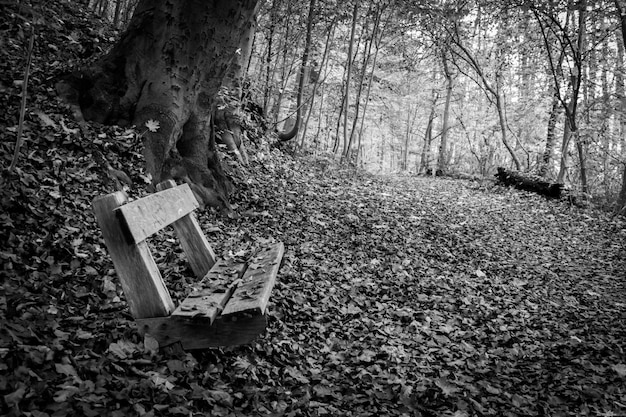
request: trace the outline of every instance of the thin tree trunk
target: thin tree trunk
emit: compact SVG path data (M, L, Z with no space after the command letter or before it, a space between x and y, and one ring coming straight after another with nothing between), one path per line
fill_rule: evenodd
M624 85L624 78L621 72L624 69L620 68L617 71L619 77L616 87L620 89L618 96L620 99L621 108L620 117L620 136L622 148L622 157L626 158L626 138L626 89ZM622 37L622 43L618 42L621 46L621 54L623 60L623 55L624 45L626 45L626 4L621 0L614 0L617 16L620 22L620 25ZM622 186L616 203L615 210L615 214L625 214L626 208L626 160L621 161L623 166L622 175Z
M376 68L377 58L380 48L380 43L382 40L386 26L386 23L380 31L379 36L376 40L376 48L373 59L372 63L372 67L369 78L368 82L368 86L366 92L365 101L362 114L361 119L359 130L359 148L360 146L361 140L363 133L364 127L364 123L365 119L371 91L371 88ZM358 165L358 154L357 152L357 167Z
M384 6L378 5L375 14L371 37L366 43L364 51L362 69L359 80L356 98L356 109L349 138L348 151L349 152L351 148L353 139L359 119L360 105L365 77L371 56L371 49L376 40L377 34L380 24L381 17L384 10ZM357 151L357 162L359 157Z
M317 144L319 140L321 132L321 127L323 111L324 106L325 94L325 88L321 89L320 97L320 101L318 122L316 132L314 136L314 140ZM326 120L325 122L326 128L328 125L328 120ZM326 130L329 131L328 127Z
M431 113L431 117L429 118L424 138L424 143L422 151L420 165L418 172L419 174L428 172L429 167L430 163L430 157L432 142L432 134L434 118L434 113Z
M281 40L282 44L279 47L278 51L282 51L281 79L278 96L272 107L273 114L272 117L275 124L279 122L279 117L283 99L291 73L291 68L287 71L287 59L289 52L292 49L287 47L289 40L291 25L290 26L291 20L286 18L285 29L285 37ZM291 15L291 2L288 2L287 11L287 16ZM278 65L278 58L275 64L275 72Z
M329 53L331 48L336 26L336 19L333 19L328 30L328 33L321 62L319 66L319 76L320 78L322 73L326 74ZM314 84L311 97L309 108L306 119L303 126L303 130L300 144L300 148L303 148L310 118L314 107L315 99L319 87L323 81L318 79Z
M553 96L548 121L545 147L538 172L540 176L545 177L548 175L549 168L554 154L554 148L556 140L555 130L558 118L560 106L559 103L558 92L555 92Z
M556 136L555 131L561 108L561 98L558 83L558 75L561 71L562 66L565 58L565 50L562 48L559 53L556 65L552 65L551 57L549 56L550 69L548 76L554 77L553 96L548 121L545 147L540 164L538 172L540 176L545 177L548 175L554 156L554 150L556 142ZM548 39L549 34L545 32L541 25L544 38L545 45L549 55ZM566 24L564 30L567 30L569 21L570 10L569 9L566 18ZM538 14L534 12L537 22L542 25ZM553 12L554 4L550 2L550 12Z
M572 137L572 132L571 121L569 117L566 117L565 122L561 148L560 168L557 176L556 183L562 183L564 182L567 171L568 162L569 156L568 154L569 144ZM571 113L571 106L569 106L570 111Z
M601 79L602 103L603 113L611 116L602 119L602 129L607 133L603 135L602 146L602 157L603 179L604 192L607 197L611 194L611 183L612 179L610 163L610 152L612 139L616 130L612 125L611 120L618 121L618 118L611 102L611 96L609 80L609 71L610 65L608 60L609 54L609 39L605 38L602 42L602 52L600 53ZM600 24L602 31L608 31L608 23L604 22ZM619 56L624 52L620 52L620 46L618 46L618 63L623 62L623 56ZM616 82L618 82L618 77L616 73ZM589 70L593 70L591 66Z
M343 138L344 144L342 154L342 160L348 156L348 123L350 82L352 71L353 57L352 57L354 46L356 27L358 16L358 9L359 1L355 0L352 16L352 21L347 60L347 68L345 82L344 97L345 109L344 115Z
M315 8L316 0L310 0L309 7L309 11L307 23L307 29L304 48L299 76L299 80L296 103L296 118L293 126L291 130L287 132L279 132L278 136L281 141L287 141L296 137L300 127L302 112L302 100L304 92L304 88L306 79L306 70L311 42L311 36L316 9Z
M432 133L434 121L436 114L436 110L437 102L439 98L439 94L433 89L432 93L433 95L432 103L427 125L425 132L424 139L424 143L422 151L420 165L418 173L425 173L430 167L430 159L432 140L433 140Z
M579 158L579 170L581 189L583 193L589 193L589 188L587 170L587 148L580 136L580 132L576 131L575 140ZM587 29L585 21L586 17L586 0L581 0L579 14L579 28L578 51L581 56L584 47L585 33ZM589 109L589 95L594 93L590 92L589 85L590 84L595 86L595 67L597 64L595 57L595 49L591 48L589 56L589 63L594 70L594 75L588 74L588 82L584 84L584 99ZM579 77L583 78L583 70L582 59L581 57L579 68ZM589 117L590 111L587 112L587 117Z
M626 164L623 164L622 179L622 184L620 192L618 198L616 202L614 213L622 215L626 213Z
M373 43L373 39L366 41L365 49L363 55L362 69L360 75L357 85L357 93L355 99L355 114L352 121L352 126L350 130L349 138L348 143L348 152L350 152L352 145L353 139L359 119L360 113L361 99L363 88L363 84L366 71L370 56L371 50L371 44ZM358 154L357 157L358 160Z
M384 171L384 161L385 153L386 137L383 133L381 149L380 154L380 162L379 160L380 170L381 172Z
M508 142L507 127L506 125L505 112L500 91L496 91L496 105L501 133L501 140L511 156L517 171L521 171L521 164L515 152Z
M448 160L447 156L448 148L449 119L450 113L450 106L453 89L453 82L454 82L448 63L445 49L442 52L442 59L444 74L446 81L446 96L444 109L441 135L439 151L437 165L437 169L443 173L447 172L447 164Z
M277 97L272 101L274 94L270 94L270 101L272 105L268 111L269 113L267 117L273 120L274 125L278 125L289 120L294 113L289 114L286 118L279 120L284 99L288 92L288 88L290 80L295 68L297 67L296 85L299 85L299 74L300 74L297 55L293 53L299 43L299 33L292 39L291 24L293 19L286 18L279 22L279 27L285 26L285 36L280 37L280 43L276 49L278 55L282 50L282 63L280 59L275 59L274 66L272 73L275 74L280 72L280 83ZM287 7L286 16L292 16L293 13L291 1L287 1ZM287 112L293 112L290 108ZM273 82L274 76L271 77Z
M580 136L577 131L575 141L578 153L580 165L580 174L581 188L583 193L588 193L589 190L588 187L587 168L586 163L586 154L587 154L585 146L583 142L580 138Z
M561 162L558 176L556 182L563 183L567 171L569 146L572 137L578 137L577 114L578 99L580 91L582 75L582 54L585 38L586 0L580 0L578 11L578 26L577 41L573 51L574 57L574 67L571 75L572 95L569 103L565 109L566 115L566 123L561 152ZM584 191L587 188L586 177L581 176L581 185ZM584 157L580 162L581 166L581 171L586 169Z
M271 67L272 59L272 52L273 40L275 29L275 24L276 14L275 10L276 4L275 0L272 3L270 10L270 14L269 35L267 41L268 44L267 49L267 54L265 62L266 66L266 75L264 92L263 107L263 112L264 116L267 116L269 111L269 103L272 92L271 84L273 76L273 72Z
M341 103L339 109L336 126L335 133L335 141L332 152L336 155L339 149L340 139L340 132L342 117L343 112L345 108L346 98L344 91L344 84L341 87Z
M406 130L405 137L402 155L402 160L400 169L403 171L407 171L408 157L410 140L411 126L410 122L411 120L411 107L410 102L407 109Z

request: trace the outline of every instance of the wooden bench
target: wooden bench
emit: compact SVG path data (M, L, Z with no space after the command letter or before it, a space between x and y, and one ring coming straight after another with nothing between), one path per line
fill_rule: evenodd
M188 184L178 186L171 180L158 185L158 192L129 203L125 194L118 192L98 197L93 202L94 211L131 312L137 323L141 334L154 337L161 347L180 342L185 349L190 349L247 344L264 331L267 323L265 312L284 252L283 243L268 244L244 262L233 259L218 260L193 214L198 204ZM145 240L171 223L198 281L185 300L176 309Z

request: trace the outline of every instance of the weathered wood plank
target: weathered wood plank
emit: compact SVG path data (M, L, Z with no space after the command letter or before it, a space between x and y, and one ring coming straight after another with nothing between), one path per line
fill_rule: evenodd
M172 314L172 316L184 318L205 319L209 319L209 325L213 323L228 301L235 289L242 275L246 265L243 263L238 263L232 260L219 260L199 283L195 284L190 294Z
M93 202L94 211L108 250L121 283L130 311L134 318L157 317L168 316L174 309L174 305L155 262L146 243L132 244L128 242L118 218L115 213L116 209L124 204L128 200L122 192L117 192L105 196L97 197Z
M267 305L272 290L275 283L276 278L284 252L284 247L283 243L279 242L261 250L256 256L251 259L240 283L225 307L222 313L223 317L234 315L249 314L263 314Z
M216 262L216 256L199 225L194 213L192 212L176 221L173 224L174 229L193 271L197 278L203 278ZM176 182L169 180L156 185L159 191L176 187Z
M200 206L199 205L187 183L177 187L161 191L121 206L118 210L120 216L124 219L126 228L130 235L132 242L137 243L142 241L184 216L190 213Z
M222 318L217 319L211 326L207 318L193 319L173 316L166 318L149 318L137 320L139 332L143 335L148 334L156 339L161 347L180 342L185 350L204 349L211 347L233 346L249 344L263 332L267 325L267 319L265 315L256 315L245 317L238 317L235 321Z

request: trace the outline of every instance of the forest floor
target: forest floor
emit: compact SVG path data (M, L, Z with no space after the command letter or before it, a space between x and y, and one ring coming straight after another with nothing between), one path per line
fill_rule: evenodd
M76 123L53 91L54 75L73 57L85 53L85 35L103 44L112 38L67 3L59 2L21 14L38 21L47 43L36 45L24 134L24 148L15 174L0 176L0 415L15 416L393 416L626 416L626 228L623 221L596 211L483 182L404 176L375 176L336 167L329 159L291 156L260 141L256 143L251 167L244 171L233 165L231 172L238 190L234 198L236 217L223 217L208 209L200 215L201 225L220 256L251 248L270 238L285 242L286 253L271 300L268 331L250 346L189 353L150 351L139 337L91 210L91 199L117 189L107 170L92 157L98 150L113 168L125 171L135 182L128 191L132 198L146 194L140 140L131 129ZM21 18L13 16L9 1L0 15L0 24L7 35L0 51L0 97L7 105L0 110L0 159L3 169L9 166L14 148L25 54L19 55L28 39ZM192 274L167 233L152 244L173 299L185 297Z

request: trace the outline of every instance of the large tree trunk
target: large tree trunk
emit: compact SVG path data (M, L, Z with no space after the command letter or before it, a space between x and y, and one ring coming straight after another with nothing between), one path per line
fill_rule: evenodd
M104 123L132 122L142 134L147 170L155 183L174 177L190 182L200 202L215 205L225 205L230 186L222 170L211 133L211 124L218 91L234 59L242 36L250 28L251 20L257 9L258 0L192 0L177 2L162 0L140 0L128 28L116 46L94 66L83 71L80 76L69 80L78 89L80 106L86 119ZM154 128L155 124L145 125L149 121L158 122L158 129Z

